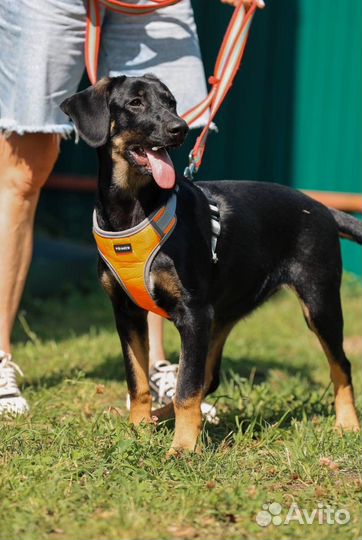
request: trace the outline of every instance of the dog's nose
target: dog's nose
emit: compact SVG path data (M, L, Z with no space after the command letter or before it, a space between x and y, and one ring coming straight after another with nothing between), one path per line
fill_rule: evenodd
M174 137L180 137L186 135L188 128L187 123L183 120L178 120L176 121L171 122L167 125L167 129L168 133Z

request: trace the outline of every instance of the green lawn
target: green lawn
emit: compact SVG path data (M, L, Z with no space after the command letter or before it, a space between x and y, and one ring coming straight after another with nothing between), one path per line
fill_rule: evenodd
M96 286L91 294L71 292L59 299L29 301L16 329L15 359L26 372L22 388L33 409L29 418L2 421L0 443L0 538L5 540L76 539L221 539L355 539L360 537L360 437L355 434L338 435L333 429L334 418L327 363L313 335L307 330L297 301L291 294L283 292L233 331L225 348L223 382L212 399L217 402L221 423L217 426L205 425L202 436L202 453L169 460L164 459L172 437L172 423L137 430L127 425L125 406L126 388L118 338L115 334L110 306L102 291ZM346 349L354 365L355 390L361 410L361 287L349 277L344 283L343 296L346 332ZM308 512L318 509L323 523L304 524L294 521L283 523L292 502ZM256 516L264 504L280 503L282 524L257 525ZM348 510L351 519L345 524L327 524L323 512L327 507ZM177 358L179 341L174 329L167 325L167 350L171 361Z

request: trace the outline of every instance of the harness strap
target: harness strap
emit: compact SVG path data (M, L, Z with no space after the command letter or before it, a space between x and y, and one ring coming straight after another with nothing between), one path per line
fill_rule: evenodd
M218 239L221 233L221 225L220 214L217 202L213 200L209 194L199 185L196 186L201 190L208 202L210 212L211 228L211 244L212 260L215 265L218 261L218 257L216 252L217 248Z
M211 203L209 199L209 206L211 214L211 225L212 235L211 239L212 259L215 264L218 262L218 257L216 252L218 239L220 235L221 231L220 216L219 210L216 203L212 202Z

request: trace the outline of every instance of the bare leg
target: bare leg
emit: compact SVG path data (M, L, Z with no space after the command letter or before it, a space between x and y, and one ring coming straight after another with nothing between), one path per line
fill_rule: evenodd
M166 360L166 356L163 343L164 333L164 322L162 317L151 312L149 312L148 317L149 339L149 351L150 365L152 365L156 362Z
M10 341L12 329L27 275L32 254L34 218L41 188L47 180L57 158L59 149L59 135L40 134L13 135L8 138L0 137L0 238L1 254L0 277L0 349L6 352L10 352Z

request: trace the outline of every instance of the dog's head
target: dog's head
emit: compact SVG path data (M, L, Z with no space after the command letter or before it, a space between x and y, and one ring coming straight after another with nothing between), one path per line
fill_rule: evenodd
M137 174L152 177L162 188L172 188L175 182L175 173L166 149L182 144L188 131L187 123L177 115L175 98L165 85L153 75L146 75L142 77L119 77L102 79L95 85L66 99L59 107L71 118L82 138L92 147L99 147L109 143L114 147L131 168L135 169Z

